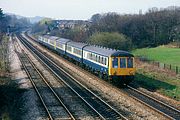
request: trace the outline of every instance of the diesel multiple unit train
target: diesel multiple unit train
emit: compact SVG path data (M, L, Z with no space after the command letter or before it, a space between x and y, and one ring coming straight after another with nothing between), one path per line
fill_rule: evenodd
M45 36L38 36L38 37L37 41L48 48L51 49L55 51L59 54L67 57L73 60L74 61L79 63L87 68L92 71L99 74L99 75L109 79L110 80L117 82L121 84L127 84L133 80L135 74L134 57L131 53L124 51L119 50L115 50L98 46L86 44L85 43L75 42L71 40L57 37L55 36L43 35Z

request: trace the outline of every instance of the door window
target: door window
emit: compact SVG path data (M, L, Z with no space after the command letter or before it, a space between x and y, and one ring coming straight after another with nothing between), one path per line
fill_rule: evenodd
M118 68L118 58L114 58L112 59L113 67L114 68Z

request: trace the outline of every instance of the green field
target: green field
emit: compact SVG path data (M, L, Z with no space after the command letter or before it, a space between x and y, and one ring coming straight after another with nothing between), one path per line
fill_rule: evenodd
M149 58L147 59L158 61L162 63L169 64L177 66L180 66L180 48L169 48L162 46L154 48L149 48L137 49L133 51L132 51L135 56L143 56Z
M178 75L177 76L173 75L173 76L166 73L160 73L157 71L153 69L149 68L137 68L136 76L135 77L134 84L137 84L146 89L152 90L169 97L174 99L180 101L180 81ZM174 66L180 66L180 48L170 48L163 46L159 46L161 47L151 48L147 48L139 49L132 51L135 56L143 56L148 58L148 59L161 62L161 63L170 64Z

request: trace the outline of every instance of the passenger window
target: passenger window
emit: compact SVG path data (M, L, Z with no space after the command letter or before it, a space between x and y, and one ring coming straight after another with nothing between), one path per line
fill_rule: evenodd
M98 62L100 63L101 59L100 55L98 58Z
M93 53L93 59L95 62L96 58L95 60L95 55Z
M92 53L88 53L90 54L90 58L92 61Z
M67 46L67 50L71 52L72 50L71 46Z
M126 68L126 58L120 58L120 68Z
M113 67L114 68L118 68L118 58L114 58L112 59Z
M127 58L127 63L128 67L127 65L128 68L133 68L133 58Z

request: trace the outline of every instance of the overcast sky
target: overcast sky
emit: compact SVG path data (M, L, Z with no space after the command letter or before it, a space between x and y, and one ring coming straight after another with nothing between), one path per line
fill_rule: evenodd
M99 13L116 12L122 14L127 13L138 13L140 9L144 12L145 12L150 8L154 7L163 8L170 6L180 6L180 0L0 0L0 8L2 8L4 12L13 13L24 16L32 17L33 16L42 16L54 18L59 19L84 19L84 20L88 19L94 14Z

